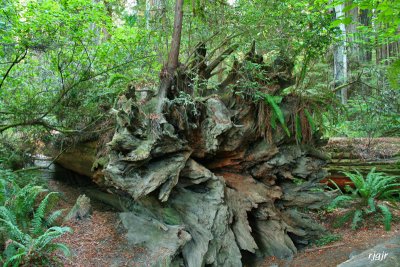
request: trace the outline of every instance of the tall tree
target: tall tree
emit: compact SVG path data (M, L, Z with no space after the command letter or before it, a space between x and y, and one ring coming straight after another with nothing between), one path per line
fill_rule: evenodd
M334 49L334 76L335 86L341 86L347 82L347 64L348 64L347 60L346 41L347 36L346 33L346 28L344 23L340 23L339 27L340 29L340 40L337 44ZM336 19L341 19L345 16L344 10L345 4L340 4L335 7ZM342 104L347 104L347 87L343 87L340 91L340 96Z
M174 78L174 74L178 66L179 62L179 56L181 41L181 37L183 17L183 0L176 0L175 9L174 23L173 34L171 42L171 46L168 57L168 61L161 72L160 76L161 78L159 91L158 96L158 101L156 111L157 114L161 114L164 106L166 96L168 91L172 84Z

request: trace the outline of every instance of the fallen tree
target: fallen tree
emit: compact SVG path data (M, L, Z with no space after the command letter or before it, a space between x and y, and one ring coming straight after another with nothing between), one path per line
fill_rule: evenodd
M316 183L327 175L322 168L327 158L315 148L319 145L318 131L314 131L304 102L292 94L278 99L283 89L294 82L290 74L293 64L281 58L270 65L263 64L261 56L256 54L254 43L242 62L235 60L232 69L227 76L217 87L210 90L206 87L200 88L203 96L195 97L197 85L202 86L211 78L213 69L224 60L229 52L225 51L214 60L206 60L205 44L200 44L192 62L177 69L169 83L163 105L162 115L154 111L156 98L146 102L131 92L120 96L114 111L116 115L116 130L108 148L107 163L97 164L96 181L99 185L113 189L119 200L109 200L122 210L121 219L128 232L128 238L133 244L147 247L156 260L153 265L173 264L189 266L241 266L241 252L246 251L262 256L290 257L299 249L324 232L324 228L314 222L301 210L319 208L330 200L330 195L317 188ZM256 77L251 80L252 84L257 83L257 87L243 89L243 75L250 74L248 64L259 64L264 79ZM225 91L224 96L203 93Z
M199 43L187 64L178 64L183 1L177 1L173 37L168 61L160 75L160 88L156 98L143 97L143 92L129 85L125 94L121 95L111 112L115 115L116 126L114 136L93 166L93 180L115 194L87 193L91 197L97 197L123 211L120 216L131 244L147 247L153 266L242 266L241 256L244 251L260 256L291 257L299 249L323 233L324 229L309 218L302 210L319 208L330 200L330 196L315 185L327 174L322 168L327 158L317 149L320 141L311 105L305 98L290 94L282 96L283 90L296 82L292 76L293 62L282 53L270 64L264 63L263 56L256 53L254 42L242 60L236 59L231 60L231 69L223 80L215 84L216 68L238 48L233 44L219 55L213 56L218 49L208 53L205 43Z

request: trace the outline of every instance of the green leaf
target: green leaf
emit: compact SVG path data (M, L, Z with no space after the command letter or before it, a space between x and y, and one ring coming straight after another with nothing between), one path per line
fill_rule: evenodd
M296 136L296 140L299 144L301 142L302 138L302 130L300 117L297 113L295 116L295 122L296 134L295 132Z
M305 114L311 128L313 133L316 131L316 126L313 118L308 109L306 109L308 108L304 109Z
M277 104L272 96L268 94L265 94L265 101L271 106L273 111L281 125L284 130L289 137L290 135L290 133L285 123L285 120L283 112Z
M385 230L390 232L391 226L392 215L389 209L386 205L380 204L378 206L380 209L384 217L384 222Z
M63 253L66 257L70 257L71 255L70 249L65 244L59 243L53 243L49 245L49 252L55 251L58 250L62 251Z
M118 81L125 80L125 81L130 79L126 76L121 74L114 74L114 76L113 74L108 82L107 87L111 87L112 86Z
M277 125L276 124L276 120L277 118L275 113L273 112L272 112L270 120L271 126L271 128L275 130Z
M333 28L337 27L343 22L339 19L337 19L333 21L330 26Z

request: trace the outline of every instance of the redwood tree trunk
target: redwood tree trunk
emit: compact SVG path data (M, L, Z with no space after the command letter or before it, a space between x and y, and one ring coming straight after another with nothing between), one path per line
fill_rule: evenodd
M347 81L347 64L346 41L346 27L342 22L340 25L341 36L341 40L336 46L334 50L334 73L335 87L345 84ZM344 10L344 3L335 7L336 18L338 19L344 16L343 8ZM342 104L347 104L347 87L345 87L340 90L340 96Z

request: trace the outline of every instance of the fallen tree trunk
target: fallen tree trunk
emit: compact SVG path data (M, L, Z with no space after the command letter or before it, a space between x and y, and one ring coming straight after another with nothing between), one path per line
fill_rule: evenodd
M287 96L279 103L271 103L272 97L294 82L290 76L292 64L278 61L271 66L262 66L262 56L255 55L254 43L244 62L235 61L233 69L216 90L226 90L229 85L234 89L223 99L217 95L196 98L192 97L194 85L215 67L212 62L208 67L204 62L205 52L190 64L190 71L184 67L177 70L168 93L162 121L157 114L148 112L151 101L140 106L133 98L121 96L116 107L116 131L108 147L108 163L103 164L102 176L96 176L95 180L99 185L110 188L119 196L115 199L106 194L100 197L125 211L121 216L122 223L127 228L128 238L133 244L147 247L155 260L151 265L160 266L242 266L241 252L246 251L261 256L291 257L296 251L324 232L324 228L311 220L301 209L318 209L327 203L331 196L317 187L316 183L327 175L323 168L326 158L317 148L319 138L305 118L303 105L296 96ZM265 70L267 83L255 78L260 87L239 92L238 86L247 62L258 64ZM257 101L251 98L252 94L261 94L266 96ZM281 114L280 125L271 125ZM193 72L199 76L193 78Z
M325 168L329 173L329 176L320 181L333 188L338 186L342 189L344 189L346 185L354 186L353 182L343 173L345 172L354 173L357 169L361 174L366 175L375 167L376 172L381 172L391 176L400 176L400 167L399 163L400 157L400 138L331 138L328 143L323 149L330 154L330 158L329 162Z

